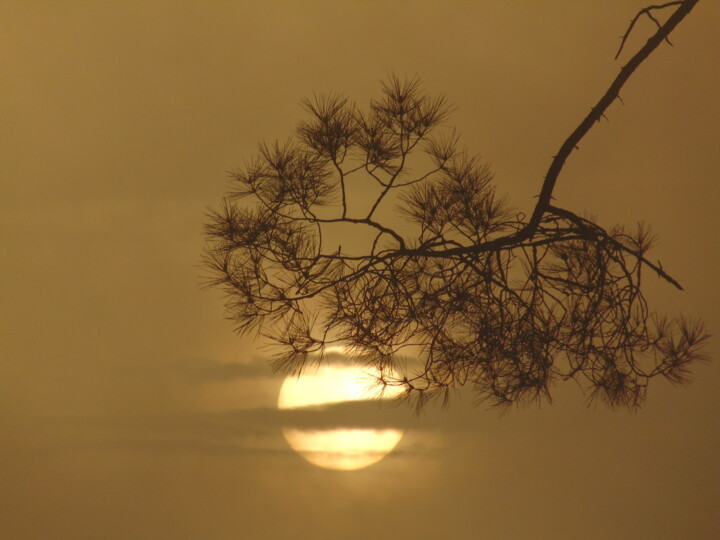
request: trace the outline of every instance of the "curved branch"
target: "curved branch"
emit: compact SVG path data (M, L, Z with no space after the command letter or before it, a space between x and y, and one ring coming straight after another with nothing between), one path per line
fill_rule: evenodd
M690 12L699 0L684 0L678 8L647 42L628 62L621 70L605 93L578 126L562 144L559 151L553 159L547 172L534 210L527 224L515 233L471 246L429 253L423 250L411 250L413 255L440 256L449 256L467 253L476 253L492 251L528 240L535 234L543 216L548 210L556 182L569 156L595 123L599 121L612 103L619 98L619 92L634 72L642 63Z
M530 236L534 233L544 213L550 203L553 190L558 177L567 159L581 140L590 130L593 125L600 120L607 109L618 98L620 90L635 71L643 62L690 12L699 0L684 0L678 8L635 55L621 68L620 72L603 96L562 145L558 153L554 158L548 170L534 211L526 227L518 234L525 237Z

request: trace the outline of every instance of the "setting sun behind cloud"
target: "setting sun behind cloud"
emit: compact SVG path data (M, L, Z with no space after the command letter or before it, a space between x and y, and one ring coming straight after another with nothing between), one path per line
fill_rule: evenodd
M356 470L377 463L396 447L403 435L403 431L396 429L373 429L343 428L315 430L284 427L283 434L289 445L310 463L325 468L341 470ZM278 409L296 409L306 407L319 407L343 402L373 399L378 396L377 379L375 372L370 368L340 364L322 365L316 371L298 376L287 376L281 388L278 400ZM383 397L392 397L402 390L390 387Z

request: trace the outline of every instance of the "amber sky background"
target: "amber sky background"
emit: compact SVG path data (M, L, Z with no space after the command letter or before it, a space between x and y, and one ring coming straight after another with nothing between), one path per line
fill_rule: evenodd
M677 389L663 382L652 385L646 407L634 414L584 406L584 397L573 383L558 386L555 405L513 411L501 417L461 396L444 413L433 409L417 420L406 412L345 407L345 424L402 425L410 429L396 452L375 467L352 473L325 471L307 464L286 446L273 408L280 382L261 361L267 355L252 338L237 338L224 318L219 292L199 290L203 216L207 206L218 202L227 187L226 170L241 164L262 140L285 139L301 115L299 100L315 91L341 91L364 105L389 71L420 75L430 93L444 92L458 107L452 118L468 148L492 163L498 186L521 209L529 210L551 157L622 65L613 59L621 35L642 1L243 2L123 1L0 2L0 334L0 522L6 539L206 539L333 538L502 539L711 538L719 528L720 363L696 366L693 386ZM687 289L681 293L647 275L648 292L656 308L705 319L711 333L718 335L720 119L720 1L702 0L694 12L641 68L603 122L590 133L561 176L556 194L559 205L598 215L602 224L650 222L661 239L653 254ZM643 20L631 45L638 46L653 28ZM717 357L717 337L709 352Z

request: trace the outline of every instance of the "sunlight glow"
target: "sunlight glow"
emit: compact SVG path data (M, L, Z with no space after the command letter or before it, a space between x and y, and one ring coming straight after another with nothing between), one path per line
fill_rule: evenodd
M354 470L366 467L378 462L396 447L403 435L403 431L396 429L368 429L352 428L313 430L285 427L283 431L284 436L290 446L310 463L325 468L341 470ZM373 399L378 396L373 370L354 366L336 365L326 365L318 368L316 372L305 374L299 377L290 376L285 379L279 394L278 409L294 409L306 407L316 407L340 402ZM400 389L393 389L385 395L390 398L394 393Z

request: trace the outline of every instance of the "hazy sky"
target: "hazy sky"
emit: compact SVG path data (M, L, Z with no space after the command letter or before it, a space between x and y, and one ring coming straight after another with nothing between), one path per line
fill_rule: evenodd
M389 71L419 76L430 93L444 93L458 107L452 118L468 148L492 163L499 191L520 209L530 209L552 155L606 87L622 63L613 60L620 38L641 1L341 1L327 2L137 1L0 1L0 524L7 539L398 539L540 539L709 538L720 529L720 364L696 365L694 385L679 389L657 381L638 413L585 406L585 397L572 382L557 387L555 405L513 410L502 417L460 395L445 412L431 408L419 419L402 409L349 406L297 422L334 422L335 417L366 425L402 425L408 429L396 452L371 468L349 473L324 470L305 463L283 440L275 404L281 381L267 368L261 342L235 336L224 316L220 292L199 290L205 207L217 203L227 188L227 172L252 155L259 140L286 139L302 116L298 101L314 92L339 91L365 105ZM634 76L604 121L593 129L560 178L555 197L564 207L599 216L601 224L649 222L661 240L651 254L686 287L682 293L646 274L648 295L657 309L704 319L711 334L720 335L719 297L720 107L720 1L702 0L695 10ZM643 19L629 47L643 43L654 25Z

